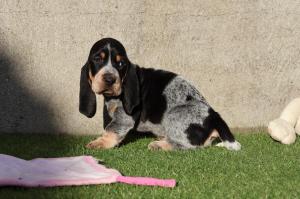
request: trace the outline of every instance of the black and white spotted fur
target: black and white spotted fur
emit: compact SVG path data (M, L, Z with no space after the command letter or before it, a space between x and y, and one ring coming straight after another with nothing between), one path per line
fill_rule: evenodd
M130 130L143 131L150 131L158 137L163 138L164 142L171 146L172 149L192 149L203 146L207 146L211 144L212 135L214 132L215 137L219 137L221 141L218 145L231 150L238 150L242 147L235 139L227 125L217 112L214 111L197 89L183 78L175 73L162 70L157 70L150 68L143 68L131 63L127 57L126 52L121 43L114 39L110 38L106 38L101 40L94 45L92 49L97 49L97 43L100 48L113 48L116 54L121 53L127 64L119 70L118 66L113 66L122 80L121 95L104 95L105 102L103 111L104 127L106 132L113 132L118 136L118 141L115 145L119 144ZM91 88L87 92L88 85L85 81L87 72L85 70L81 77L80 104L80 111L84 114L90 117L95 113L95 95ZM116 63L113 56L108 57L110 63ZM95 70L89 63L88 67L84 66L87 70ZM95 52L91 50L89 58ZM94 106L87 106L92 103ZM101 66L97 68L101 71Z

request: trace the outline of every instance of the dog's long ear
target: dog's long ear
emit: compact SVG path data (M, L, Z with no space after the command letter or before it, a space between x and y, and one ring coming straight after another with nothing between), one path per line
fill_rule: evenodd
M92 91L91 86L89 82L89 66L88 62L82 67L81 72L80 84L79 103L79 111L86 116L90 118L94 116L96 112L96 96L94 92Z
M124 81L122 85L123 89L122 101L124 109L127 114L131 115L136 107L140 104L140 88L139 81L137 73L137 66L132 64L130 64L126 75Z

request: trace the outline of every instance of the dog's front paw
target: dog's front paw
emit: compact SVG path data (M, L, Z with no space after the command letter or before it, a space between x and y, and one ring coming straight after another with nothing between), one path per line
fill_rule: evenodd
M93 149L100 149L105 148L105 144L102 138L100 138L102 137L98 138L90 142L86 145L86 148Z
M119 137L116 133L110 132L106 132L100 137L92 141L86 145L86 148L93 149L108 149L112 148L117 145L119 144Z

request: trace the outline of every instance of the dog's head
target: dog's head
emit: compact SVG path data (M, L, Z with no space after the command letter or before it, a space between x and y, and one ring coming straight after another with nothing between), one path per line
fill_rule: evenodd
M126 51L122 44L118 41L112 38L104 38L95 43L92 47L86 64L81 68L80 91L80 100L79 108L80 112L88 117L93 117L96 112L96 94L102 94L106 97L121 97L125 111L129 114L131 114L135 106L139 105L139 88L135 65L131 64L127 56Z

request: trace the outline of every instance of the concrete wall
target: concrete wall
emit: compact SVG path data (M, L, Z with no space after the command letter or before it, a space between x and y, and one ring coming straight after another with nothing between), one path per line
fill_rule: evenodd
M78 112L78 98L80 69L86 60L89 50L93 43L103 37L113 37L121 41L127 50L130 59L141 66L167 69L178 73L194 83L216 110L220 112L231 127L252 127L266 125L269 120L277 116L288 101L300 95L300 0L255 0L249 1L219 0L212 1L196 0L153 0L149 1L137 0L87 0L83 1L61 0L44 1L40 0L0 0L0 132L75 133L98 133L102 130L101 105L95 118L87 119Z

